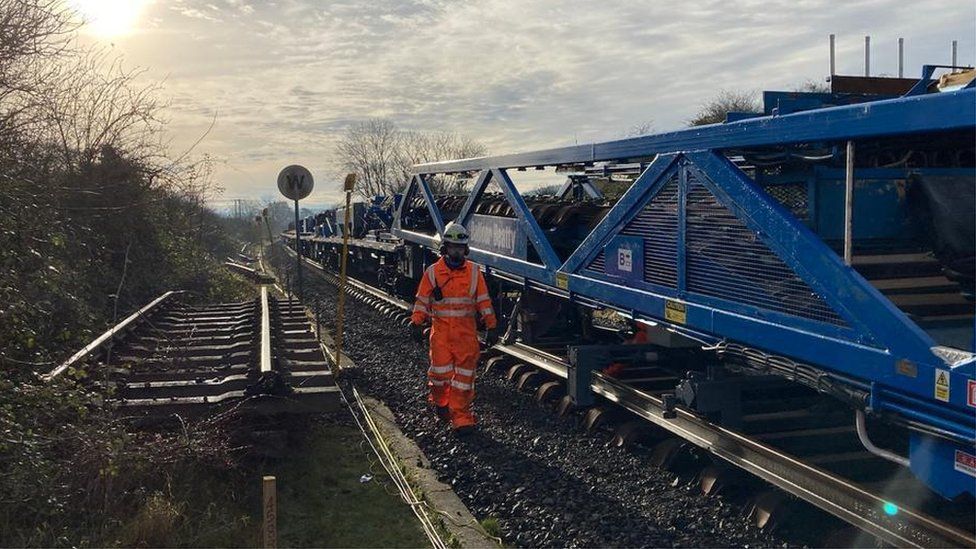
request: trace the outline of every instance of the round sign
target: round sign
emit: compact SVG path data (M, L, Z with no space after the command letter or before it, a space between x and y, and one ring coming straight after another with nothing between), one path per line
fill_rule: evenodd
M309 170L302 166L298 165L290 165L285 168L279 173L277 181L278 187L281 193L286 197L293 200L299 200L303 199L309 195L313 188L313 177Z

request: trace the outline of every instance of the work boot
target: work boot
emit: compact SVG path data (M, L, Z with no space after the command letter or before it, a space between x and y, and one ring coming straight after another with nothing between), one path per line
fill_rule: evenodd
M453 429L453 432L456 437L466 438L475 433L476 429L475 425L464 425Z
M451 416L449 407L445 406L435 406L435 412L439 419L446 422L450 420Z

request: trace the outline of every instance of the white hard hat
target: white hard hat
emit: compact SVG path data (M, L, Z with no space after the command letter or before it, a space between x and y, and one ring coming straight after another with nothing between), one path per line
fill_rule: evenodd
M467 245L469 241L469 234L466 228L460 224L455 222L451 222L445 227L442 239L442 243L455 244L462 244Z

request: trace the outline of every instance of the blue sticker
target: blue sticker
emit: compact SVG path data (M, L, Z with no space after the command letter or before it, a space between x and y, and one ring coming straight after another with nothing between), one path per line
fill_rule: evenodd
M615 236L605 247L605 271L609 275L632 281L643 282L644 260L643 248L644 244L643 239L639 237L623 236Z

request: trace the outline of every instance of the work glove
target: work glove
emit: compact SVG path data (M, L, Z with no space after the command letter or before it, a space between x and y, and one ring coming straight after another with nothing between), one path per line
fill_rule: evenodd
M487 347L491 347L497 343L499 339L497 329L493 328L490 328L485 331L485 343Z
M414 341L418 343L422 343L424 338L423 329L422 325L410 323L410 333L411 337Z

